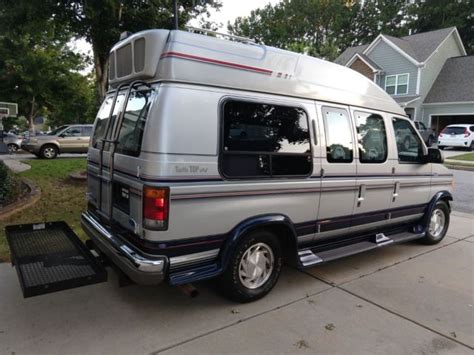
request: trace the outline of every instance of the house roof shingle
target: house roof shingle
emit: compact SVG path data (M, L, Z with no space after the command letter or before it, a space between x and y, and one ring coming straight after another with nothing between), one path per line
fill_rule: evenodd
M441 43L456 27L450 27L443 29L420 33L399 38L387 35L382 35L388 40L394 44L403 51L418 62L424 62L432 54ZM334 61L338 64L345 65L355 53L361 53L369 46L367 45L348 48Z
M474 55L469 56L465 56L449 58L445 63L443 67L425 99L424 103L458 102L474 102Z
M361 46L350 47L348 48L341 54L339 56L334 62L334 63L342 65L344 65L355 55L353 54L360 53L360 54L369 46L367 45L359 45Z
M363 58L364 62L365 61L371 66L375 69L378 70L382 70L382 68L376 63L368 57L365 55L361 53L358 54Z
M455 30L455 26L443 29L420 33L408 36L402 37L402 41L403 40L408 42L413 54L406 53L414 57L417 61L422 62L426 60L452 31Z

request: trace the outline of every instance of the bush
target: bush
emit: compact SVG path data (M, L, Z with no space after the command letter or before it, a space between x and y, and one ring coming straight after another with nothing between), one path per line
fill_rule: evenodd
M16 197L19 192L20 188L20 184L14 176L10 173L8 169L3 162L0 162L0 207L6 204L10 201Z

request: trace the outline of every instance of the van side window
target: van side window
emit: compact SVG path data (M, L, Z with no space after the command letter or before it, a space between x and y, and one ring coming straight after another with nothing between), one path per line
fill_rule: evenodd
M392 119L394 130L398 153L398 157L400 162L406 162L419 163L423 161L423 146L421 141L416 133L416 131L408 120L396 118Z
M332 107L322 107L326 130L327 161L333 163L349 163L353 161L353 147L352 132L350 120L346 110Z
M355 111L355 115L359 153L359 159L361 163L382 163L386 161L388 152L387 147L387 139L385 126L383 117L377 114Z
M155 89L148 89L146 90L137 90L131 92L125 108L122 124L120 128L116 152L120 154L134 156L138 156L141 150L142 139L148 112L155 95Z
M221 168L224 175L229 178L260 177L307 176L312 172L312 159L308 126L308 119L304 110L300 108L231 100L225 103L223 109L223 149L221 157Z

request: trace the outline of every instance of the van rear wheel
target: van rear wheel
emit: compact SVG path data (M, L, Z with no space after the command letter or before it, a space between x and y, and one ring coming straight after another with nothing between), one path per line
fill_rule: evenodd
M449 226L450 218L450 214L448 204L444 201L439 201L435 206L430 216L425 236L419 241L425 244L432 245L440 242L445 236Z
M243 302L250 302L261 298L271 291L278 279L281 272L282 264L282 253L280 244L276 236L269 231L261 230L249 234L240 241L236 248L227 268L221 277L220 284L222 292L234 301Z

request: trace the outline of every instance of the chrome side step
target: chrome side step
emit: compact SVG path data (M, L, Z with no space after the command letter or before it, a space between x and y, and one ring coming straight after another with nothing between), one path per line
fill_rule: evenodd
M318 250L318 248L311 248L300 250L298 252L299 259L302 266L306 267L338 259L388 245L400 243L422 238L425 233L416 233L404 232L387 236L382 233L377 234L371 238L348 245L336 247L332 249Z
M323 260L318 256L314 254L311 250L307 249L306 250L302 250L298 252L299 256L301 262L304 267L314 265L323 262Z

